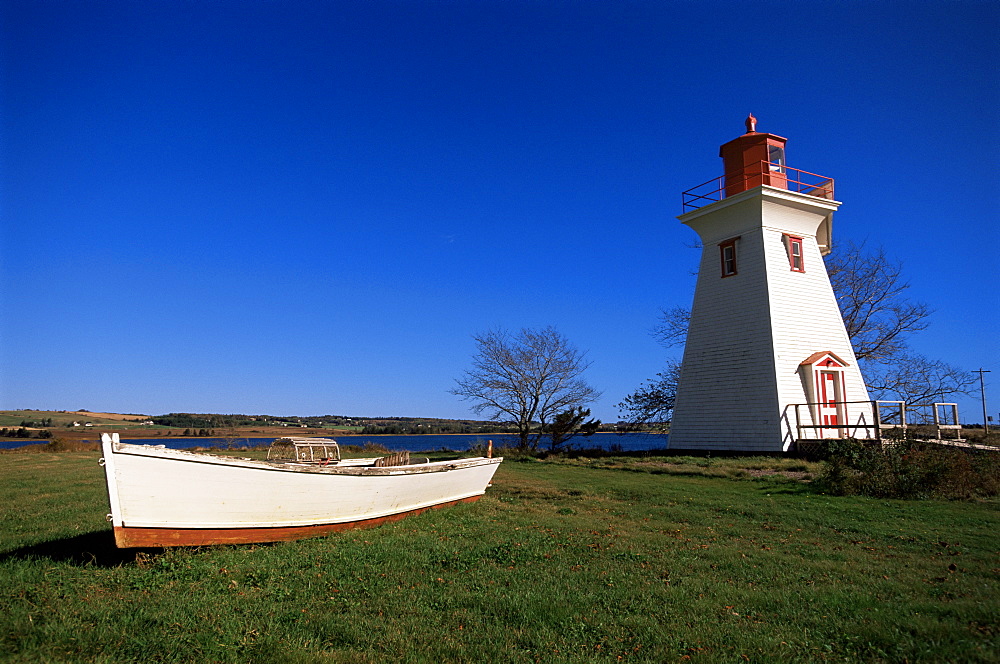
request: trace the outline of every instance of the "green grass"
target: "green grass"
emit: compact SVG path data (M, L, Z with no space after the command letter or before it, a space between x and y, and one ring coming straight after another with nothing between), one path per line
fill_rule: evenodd
M135 551L115 550L104 516L108 506L95 453L4 455L0 465L0 660L15 662L76 661L117 662L596 662L989 662L998 661L998 503L908 502L825 496L781 475L742 479L654 471L637 460L503 463L487 496L479 503L434 511L376 529L278 545Z

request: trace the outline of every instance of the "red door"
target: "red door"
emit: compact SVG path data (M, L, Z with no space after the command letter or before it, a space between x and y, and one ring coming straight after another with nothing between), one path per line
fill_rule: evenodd
M835 427L839 425L838 372L819 371L819 407L820 423L826 427ZM821 430L823 438L842 438L839 428L825 428Z

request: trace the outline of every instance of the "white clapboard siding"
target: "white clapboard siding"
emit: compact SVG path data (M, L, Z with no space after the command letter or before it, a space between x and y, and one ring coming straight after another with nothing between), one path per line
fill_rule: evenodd
M790 405L809 401L799 364L818 351L832 351L849 365L844 369L847 401L868 399L816 241L817 228L829 220L838 203L764 186L744 192L679 217L701 236L703 250L670 435L671 448L773 452L787 451L795 438L795 415ZM737 236L737 275L721 277L719 244ZM805 272L791 271L782 235L802 237ZM808 409L801 409L804 424L808 424Z

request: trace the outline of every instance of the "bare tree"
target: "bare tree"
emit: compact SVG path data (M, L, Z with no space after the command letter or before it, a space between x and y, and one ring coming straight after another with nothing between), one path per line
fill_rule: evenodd
M910 352L906 342L908 337L927 328L932 310L925 304L907 299L905 293L911 285L903 279L901 263L888 258L881 247L868 253L863 244L848 243L825 257L827 271L842 314L847 332L872 398L877 399L893 398L911 403L927 403L949 399L959 394L969 394L974 381L972 374L943 362Z
M894 358L892 362L880 367L871 367L865 375L872 398L881 399L893 397L911 404L927 404L945 401L952 398L957 394L970 394L976 380L974 375L938 360L932 360L921 355L901 353Z
M910 301L903 295L910 285L903 280L901 263L888 259L881 247L870 253L865 252L864 244L848 243L825 258L827 271L843 317L845 326L857 359L862 362L879 362L894 361L906 348L906 336L926 329L931 311L926 304Z
M238 441L242 437L237 426L234 424L228 428L222 436L225 449L230 450L239 448Z
M536 449L547 424L559 413L595 401L601 394L579 377L589 366L584 353L578 350L552 326L539 330L523 329L515 335L500 329L474 335L477 347L472 369L466 371L450 392L472 402L472 411L486 414L490 420L509 422L516 425L520 450Z
M683 307L674 307L668 310L662 310L660 320L652 329L651 334L657 342L666 348L677 347L684 347L690 322L691 310Z
M972 374L942 362L909 352L906 341L910 335L926 329L931 310L926 304L909 300L904 296L910 284L903 279L901 262L889 260L882 247L868 253L863 245L848 242L825 258L826 268L845 323L845 327L872 397L877 399L894 397L900 400L923 403L970 393L974 380ZM643 385L618 405L629 422L638 425L648 424L651 413L658 418L672 410L680 368L675 361L669 361L669 369ZM691 310L681 307L663 310L651 334L663 347L670 348L685 345Z

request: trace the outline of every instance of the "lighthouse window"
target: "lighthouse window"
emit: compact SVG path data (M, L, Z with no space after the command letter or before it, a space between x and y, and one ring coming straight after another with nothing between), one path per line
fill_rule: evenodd
M784 235L783 240L785 244L791 270L799 272L804 272L803 244L802 238L788 235Z
M775 145L768 145L768 154L769 168L771 171L775 171L783 173L785 172L785 153L783 147Z
M721 264L722 277L727 277L737 274L737 258L736 249L737 237L719 244Z

